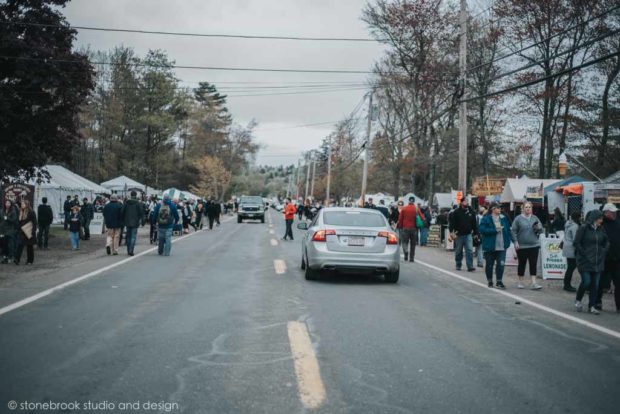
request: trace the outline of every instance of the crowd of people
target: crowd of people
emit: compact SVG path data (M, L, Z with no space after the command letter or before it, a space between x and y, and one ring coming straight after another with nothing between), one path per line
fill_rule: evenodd
M173 201L166 194L161 201L154 196L148 200L139 198L136 191L131 191L129 197L122 199L115 194L108 197L99 196L91 202L88 198L79 199L77 195L67 197L63 205L63 229L68 232L72 250L79 250L81 241L90 241L90 226L96 212L102 213L106 232L106 251L108 255L117 255L124 238L128 256L133 256L136 244L138 228L150 224L150 244L158 243L158 254L163 255L170 255L172 232L189 233L190 227L197 231L207 225L210 230L215 226L219 226L222 213L232 213L235 208L233 199L223 205L212 199L204 200ZM28 200L23 200L18 203L8 200L0 208L0 263L4 264L13 263L18 266L26 249L26 265L33 265L35 256L35 245L41 250L49 250L49 231L54 219L54 213L45 196L35 212Z

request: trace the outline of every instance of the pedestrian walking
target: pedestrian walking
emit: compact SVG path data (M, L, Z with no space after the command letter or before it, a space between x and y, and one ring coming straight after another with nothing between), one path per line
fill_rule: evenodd
M47 205L48 200L47 197L42 197L42 204L39 205L37 209L38 228L37 241L38 248L47 250L48 248L49 233L50 227L53 221L53 212L51 206Z
M477 263L477 267L482 268L484 264L483 260L484 258L484 250L482 245L482 241L480 237L475 237L473 243L475 250ZM476 215L477 224L479 227L482 220L485 216L487 214L487 210L484 206L480 206L477 216Z
M609 247L609 240L605 231L602 225L603 221L603 213L598 210L592 210L586 214L585 222L579 228L576 234L573 244L575 248L577 263L577 267L581 276L581 282L577 290L575 306L576 310L581 312L583 308L582 299L586 291L589 290L589 297L588 312L594 314L599 314L599 311L595 308L598 292L598 288L600 280L600 276L604 268L607 251Z
M179 214L176 206L172 202L169 195L165 193L161 204L156 205L154 212L154 222L158 227L158 255L170 256L172 244L172 236L173 228L180 220Z
M219 201L213 201L215 206L215 222L217 227L221 226L220 219L222 213L222 209L221 204Z
M388 218L389 223L392 228L396 228L396 227L398 223L399 211L397 206L395 205L391 205L390 207L390 211L389 220Z
M430 228L432 218L431 213L429 207L425 205L420 208L421 216L423 218L423 222L424 226L419 229L420 237L420 246L427 246L428 240L429 226Z
M602 310L602 298L604 290L610 288L612 281L614 286L614 295L616 312L620 313L620 220L617 213L618 209L613 203L607 203L603 208L603 221L602 225L609 240L609 247L605 257L604 268L601 277L601 281L599 285L597 299L595 305L596 310Z
M452 235L454 242L456 269L461 271L463 256L463 250L465 250L465 257L467 270L471 272L475 271L473 260L473 237L478 235L478 231L475 212L469 207L467 198L463 197L459 205L449 216L449 230Z
M296 210L298 216L298 220L302 220L304 213L304 204L303 199L299 199L298 202ZM286 204L286 199L285 201L285 206Z
M127 254L133 257L137 236L138 227L141 225L144 215L144 211L141 203L137 198L137 192L133 189L130 194L130 199L126 200L126 201L122 208L122 221L126 229L126 236Z
M79 250L80 234L80 230L82 226L84 219L80 212L80 207L75 204L72 208L69 220L69 228L72 250Z
M217 213L217 208L213 200L209 199L205 208L206 214L207 214L208 224L209 230L212 230L215 220Z
M578 229L581 224L581 212L575 212L571 214L570 219L566 222L564 230L564 238L562 242L562 251L563 255L567 260L567 268L564 276L563 285L564 285L563 290L570 292L576 292L577 289L572 286L572 279L574 271L577 267L574 244L574 240Z
M178 208L179 207L180 208L183 233L185 234L189 233L189 224L191 220L191 212L190 210L187 202L179 202Z
M90 240L90 229L89 227L91 222L94 218L94 214L95 210L93 204L89 202L88 198L85 197L83 200L83 204L80 213L83 219L83 240Z
M122 205L118 200L117 195L112 194L110 198L110 202L106 204L103 210L104 221L107 230L106 245L106 251L109 256L111 254L118 255L118 251L120 240L120 236L122 225Z
M494 205L484 217L480 220L479 232L482 237L481 245L484 252L486 266L485 272L489 288L493 288L493 273L495 267L495 274L496 280L495 287L501 289L505 289L503 282L503 277L505 265L506 252L511 243L512 236L510 223L507 217L501 213L501 205Z
M197 204L195 211L195 219L194 226L195 230L202 229L203 227L203 223L202 223L204 212L204 206L201 200Z
M66 231L68 230L69 222L69 217L71 213L71 208L73 203L70 195L68 195L63 205L64 220L63 225L64 223L64 230Z
M526 202L523 206L523 212L515 218L512 228L513 238L518 260L518 267L517 271L519 279L517 287L520 289L525 289L524 278L526 266L529 262L529 272L531 279L530 289L535 290L539 290L543 287L537 283L537 267L540 244L539 236L544 230L541 222L537 216L533 214L533 208L531 202Z
M286 229L285 234L282 240L286 240L290 237L290 240L294 240L292 228L292 223L293 225L295 215L297 211L296 207L292 203L290 198L285 198L285 205L283 211L285 222Z
M409 197L409 204L403 208L400 212L398 220L397 229L399 229L401 244L404 254L404 260L407 261L414 262L416 245L418 241L418 229L417 222L423 220L418 209L415 204L415 197Z
M385 205L385 203L383 199L379 200L379 205L376 206L376 209L380 211L388 221L389 219L390 213L388 209Z
M9 200L6 200L2 209L0 212L0 241L2 245L2 264L6 264L14 261L17 241L17 234L19 226L19 212L17 206Z
M36 243L36 236L37 220L36 215L30 206L30 202L26 200L22 200L20 204L19 217L19 226L17 242L18 242L16 254L14 263L19 266L24 247L27 251L27 259L26 264L29 265L33 264L34 260L34 246Z

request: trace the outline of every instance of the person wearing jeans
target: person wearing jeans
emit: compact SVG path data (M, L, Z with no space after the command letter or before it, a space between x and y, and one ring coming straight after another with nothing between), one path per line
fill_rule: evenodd
M79 250L80 233L80 229L82 224L83 218L80 212L80 207L76 205L72 206L72 211L70 215L69 221L70 241L71 239L72 250Z
M471 272L476 270L473 263L473 235L478 235L478 228L475 213L468 205L467 197L463 197L458 208L457 208L450 214L449 223L449 230L451 234L457 234L454 242L456 269L461 271L463 256L463 249L465 249L465 255L467 270Z
M613 281L614 287L614 295L616 311L620 314L620 220L617 213L617 207L611 203L607 203L603 208L603 221L602 225L609 240L609 248L606 255L604 266L601 276L595 307L598 310L602 310L602 299L604 290L610 288Z
M600 278L601 273L604 269L606 254L609 247L609 239L602 225L603 219L603 213L598 210L592 210L586 214L585 223L580 226L576 234L573 244L575 248L578 269L582 277L582 281L577 290L575 306L577 311L581 311L583 306L581 301L585 293L589 288L589 298L588 311L593 314L599 314L599 310L595 308Z
M142 204L137 199L137 192L133 189L130 194L130 199L127 200L123 206L122 211L122 217L123 223L126 227L126 238L127 252L129 256L133 256L137 237L137 231L142 222L144 215L144 210Z
M581 223L581 212L574 212L566 223L564 228L565 234L562 243L562 251L563 255L567 260L567 268L564 277L564 290L570 292L576 292L576 288L573 287L571 283L574 271L577 267L577 262L575 256L575 251L573 243L577 231Z
M42 197L42 204L38 205L37 215L38 225L37 244L39 249L48 249L49 232L50 226L53 221L53 212L51 208L47 203L48 201L47 197Z
M523 206L523 213L516 217L512 226L512 235L517 253L518 261L518 274L519 280L517 288L524 289L524 278L526 265L529 263L529 272L531 279L530 289L535 290L539 290L543 288L536 282L537 274L537 267L540 244L539 236L543 230L542 224L538 218L533 213L532 203L526 202Z
M482 236L482 242L481 246L484 251L486 266L485 271L488 284L488 287L493 287L493 271L495 266L496 282L495 287L501 289L505 289L503 282L503 276L505 264L506 252L510 245L512 236L510 229L510 223L506 216L500 214L501 208L498 204L490 209L489 213L484 216L480 223L479 231Z
M164 194L163 200L161 204L157 204L154 211L152 220L154 224L157 224L158 228L158 255L169 256L171 252L172 234L174 225L178 223L180 218L177 208L172 202L168 194Z
M293 234L292 227L297 209L292 203L290 197L285 200L285 206L283 210L285 221L286 228L284 237L281 239L286 241L289 237L293 241Z

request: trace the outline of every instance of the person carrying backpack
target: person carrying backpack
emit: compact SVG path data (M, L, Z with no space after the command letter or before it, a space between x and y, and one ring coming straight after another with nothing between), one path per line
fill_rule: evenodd
M153 216L154 224L156 224L158 228L158 254L160 255L169 256L171 251L172 233L174 225L179 222L179 214L177 208L172 202L169 195L165 193L162 203L156 206Z

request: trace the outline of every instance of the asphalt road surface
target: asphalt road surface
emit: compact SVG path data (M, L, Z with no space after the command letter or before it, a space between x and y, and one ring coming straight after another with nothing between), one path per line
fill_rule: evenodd
M321 281L307 282L300 268L300 232L295 229L296 241L280 241L284 232L282 216L270 209L271 224L227 222L215 230L199 232L174 243L170 258L150 252L0 316L0 412L143 412L234 413L620 413L620 340L524 305L490 290L468 284L418 264L403 264L399 284L384 284L380 276L326 275ZM55 411L41 404L66 404Z

